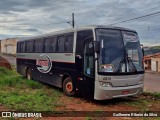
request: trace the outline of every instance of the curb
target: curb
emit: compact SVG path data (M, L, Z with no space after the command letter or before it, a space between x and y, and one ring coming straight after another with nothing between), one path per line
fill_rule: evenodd
M149 71L145 71L145 73L148 73L160 75L160 72Z

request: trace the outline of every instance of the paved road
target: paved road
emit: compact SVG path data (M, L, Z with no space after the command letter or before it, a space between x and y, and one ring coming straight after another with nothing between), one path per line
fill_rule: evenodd
M7 55L1 54L0 55L0 56L8 60L8 62L12 65L16 65L16 57Z
M144 83L144 87L145 91L156 92L160 92L160 74L150 72L146 72L145 74Z
M144 83L144 87L145 91L156 92L160 92L160 74L158 74L150 72L146 72L145 74ZM8 60L11 64L12 65L16 65L16 57L5 55L0 54L0 56L1 56Z

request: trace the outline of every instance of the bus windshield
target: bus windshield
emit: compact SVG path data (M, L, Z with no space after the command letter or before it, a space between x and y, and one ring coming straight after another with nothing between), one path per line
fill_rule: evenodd
M97 39L100 43L100 51L99 60L98 64L99 72L108 73L125 73L136 73L142 71L143 71L143 67L142 60L143 57L142 52L137 34L133 32L116 30L102 29L97 29L96 31Z

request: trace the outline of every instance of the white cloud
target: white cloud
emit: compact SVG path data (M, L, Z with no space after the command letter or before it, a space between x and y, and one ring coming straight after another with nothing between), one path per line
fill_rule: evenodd
M90 0L50 0L11 0L5 0L0 2L0 34L8 35L36 35L50 32L61 29L69 28L71 27L68 23L58 24L53 23L59 23L64 22L71 21L71 14L75 12L75 21L77 26L80 26L92 24L102 24L109 25L109 24L136 17L150 13L157 12L155 11L160 11L160 0L141 0L137 1L133 0L100 0L96 1ZM155 43L158 41L160 44L160 35L159 37L160 28L159 21L160 17L160 13L159 15L137 20L132 21L119 24L117 26L125 27L137 30L139 34L141 42L146 44L151 42Z

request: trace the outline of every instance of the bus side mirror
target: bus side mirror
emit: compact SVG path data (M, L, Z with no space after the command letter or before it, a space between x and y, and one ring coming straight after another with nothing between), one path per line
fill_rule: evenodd
M95 53L99 53L100 51L100 42L96 41L94 43L94 51Z

